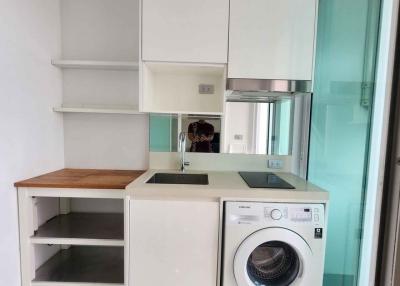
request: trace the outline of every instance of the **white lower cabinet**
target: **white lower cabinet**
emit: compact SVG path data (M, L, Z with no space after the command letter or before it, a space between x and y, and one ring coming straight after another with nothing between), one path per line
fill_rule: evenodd
M130 200L130 273L129 286L152 286L156 285L171 286L216 286L217 282L218 250L219 218L219 202L193 201L138 200Z

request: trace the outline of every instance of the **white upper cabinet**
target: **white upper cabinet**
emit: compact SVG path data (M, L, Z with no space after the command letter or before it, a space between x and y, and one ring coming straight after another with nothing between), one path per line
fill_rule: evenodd
M229 0L142 0L142 60L147 61L185 62L198 63L227 63L228 42Z
M314 48L317 6L317 0L253 0L249 1L239 0L230 0L229 56L228 67L228 78L280 79L293 80L311 80L313 71Z

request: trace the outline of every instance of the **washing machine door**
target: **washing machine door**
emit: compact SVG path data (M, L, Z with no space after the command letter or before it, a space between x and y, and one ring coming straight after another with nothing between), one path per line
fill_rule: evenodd
M301 236L290 230L283 228L266 228L253 233L244 240L237 250L234 261L234 274L238 286L276 286L303 285L301 282L307 283L305 277L309 272L308 265L311 261L312 257L312 252L309 246Z

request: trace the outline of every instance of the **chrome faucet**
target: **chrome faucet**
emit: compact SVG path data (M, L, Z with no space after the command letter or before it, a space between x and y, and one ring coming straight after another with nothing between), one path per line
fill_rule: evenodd
M185 166L189 166L190 164L189 162L185 161L186 142L186 134L185 132L181 132L179 135L179 146L181 154L181 159L180 170L181 172L185 172Z

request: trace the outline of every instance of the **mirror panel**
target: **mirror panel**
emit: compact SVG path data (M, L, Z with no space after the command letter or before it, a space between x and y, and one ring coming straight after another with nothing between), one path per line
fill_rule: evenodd
M281 99L274 102L266 103L238 102L226 102L224 116L212 116L177 114L150 114L150 152L178 152L178 137L181 130L187 134L186 152L213 153L249 154L268 155L292 155L293 145L301 141L300 136L305 137L302 133L302 125L307 123L303 122L304 114L310 111L303 108L304 98L308 95Z
M268 154L279 155L291 155L293 122L293 111L294 101L291 99L286 99L281 101L273 103L256 103L234 102L227 102L225 113L226 114L225 121L224 144L223 153L257 154L264 155Z
M220 153L221 131L221 116L214 116L177 115L161 114L150 114L150 152L178 152L178 137L180 132L185 131L187 135L186 152L212 153Z

